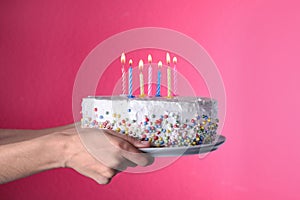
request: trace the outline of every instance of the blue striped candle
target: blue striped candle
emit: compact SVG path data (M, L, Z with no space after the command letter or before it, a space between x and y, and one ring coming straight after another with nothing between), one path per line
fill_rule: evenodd
M157 82L157 86L156 97L161 97L161 70L160 70L162 67L162 63L160 60L158 63L158 71Z
M129 85L128 83L129 89L129 96L127 97L132 98L134 97L132 93L133 93L132 88L132 70L133 72L132 67L132 61L130 58L129 63L130 67L129 68Z

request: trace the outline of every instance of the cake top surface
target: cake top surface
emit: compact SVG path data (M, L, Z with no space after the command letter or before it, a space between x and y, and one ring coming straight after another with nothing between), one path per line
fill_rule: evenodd
M189 96L178 96L170 98L164 97L144 97L142 98L138 97L132 98L125 96L89 96L85 98L82 99L87 99L106 100L115 100L113 101L120 100L139 101L162 101L167 102L165 101L172 102L193 102L197 101L205 103L206 102L216 103L218 102L214 99L206 97L201 97L193 96L195 97Z

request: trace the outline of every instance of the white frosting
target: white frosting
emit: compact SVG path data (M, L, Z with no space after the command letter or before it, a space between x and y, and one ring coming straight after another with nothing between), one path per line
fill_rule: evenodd
M195 144L200 142L194 138L202 136L201 143L207 143L216 134L217 124L217 102L212 99L200 97L175 97L170 99L166 98L130 98L119 96L114 96L110 97L88 97L83 99L82 106L82 127L87 128L107 128L142 139L151 139L153 144L157 146L177 146L193 144L193 139ZM209 135L210 139L205 140Z

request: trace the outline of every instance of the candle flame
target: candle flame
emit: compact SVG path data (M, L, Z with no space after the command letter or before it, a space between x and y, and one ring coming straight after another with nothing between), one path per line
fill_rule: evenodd
M168 52L166 55L166 58L167 64L170 64L170 56Z
M177 58L175 57L173 57L173 63L176 64L177 62Z
M151 63L152 63L152 57L149 53L148 58L148 62Z
M158 64L158 68L162 68L162 61L159 61Z
M143 60L140 60L139 63L139 69L142 70L143 68Z
M121 63L124 64L125 64L126 59L124 51L121 56Z
M131 67L133 62L132 59L129 60L129 64Z

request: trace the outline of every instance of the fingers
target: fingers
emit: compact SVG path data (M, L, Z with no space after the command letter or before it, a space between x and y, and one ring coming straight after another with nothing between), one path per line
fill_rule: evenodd
M127 161L127 166L130 167L134 167L139 166L135 163L130 161L131 160L126 159Z
M147 147L151 146L149 142L142 142L132 137L128 136L109 130L99 129L101 130L90 129L85 130L81 130L84 132L79 136L88 148L76 148L75 149L76 145L82 147L82 144L80 140L76 140L74 143L74 149L79 152L70 157L70 161L68 166L73 168L80 173L91 178L100 184L108 184L114 176L118 173L127 169L128 167L145 166L152 164L154 160L154 158L147 154L141 152L138 148Z
M134 138L126 136L126 137L121 138L115 136L115 134L109 136L107 137L111 137L111 142L117 147L119 152L123 157L139 166L146 166L152 164L154 160L153 157L149 156L148 154L142 153L131 143L127 141L129 140L133 142L136 142ZM126 138L128 140L123 140L123 138Z
M136 164L140 166L142 166L144 167L152 164L154 160L154 158L145 153L134 153L129 151L123 150L122 149L121 154L122 156L128 160L131 161Z
M118 172L117 170L112 170L114 169L107 168L107 170L106 171L98 172L99 171L94 172L90 172L85 175L87 176L94 180L99 184L109 184L112 179Z
M115 169L120 170L124 169L126 167L119 167L116 163L121 162L119 156L124 158L133 163L128 166L134 166L133 164L141 166L146 166L152 164L154 160L152 157L138 150L136 146L141 146L146 147L150 145L149 143L142 143L138 140L132 137L120 134L111 130L101 129L101 134L93 134L90 129L89 132L82 134L85 138L84 139L85 143L88 144L89 149L92 154L101 162L106 165L110 167L114 167Z

